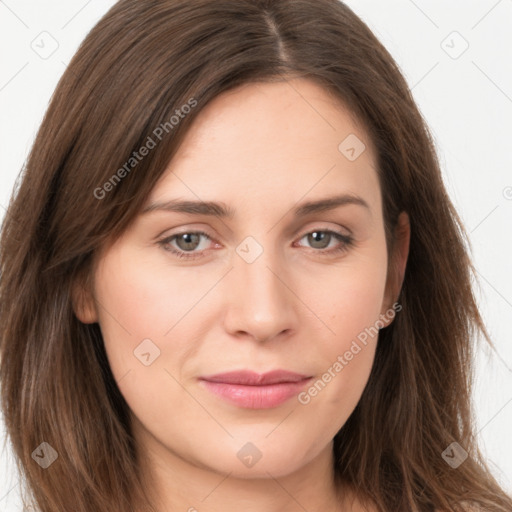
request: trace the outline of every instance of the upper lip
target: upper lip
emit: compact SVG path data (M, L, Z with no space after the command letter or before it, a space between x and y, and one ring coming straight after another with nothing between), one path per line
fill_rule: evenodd
M310 378L310 376L289 371L280 369L261 374L249 370L235 371L201 377L201 379L213 382L218 382L230 384L251 385L268 385L286 382L298 382Z

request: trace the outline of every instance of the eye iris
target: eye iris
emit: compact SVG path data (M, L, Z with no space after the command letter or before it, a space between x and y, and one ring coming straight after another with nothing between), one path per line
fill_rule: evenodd
M199 241L201 235L194 233L185 233L178 236L176 242L181 250L191 250L196 248ZM184 240L186 245L184 247L180 242ZM192 246L188 245L191 244Z
M310 243L311 242L313 247L322 249L327 247L329 244L331 234L329 233L324 232L320 231L316 231L311 233L308 235L308 243ZM313 245L319 241L320 241L320 247ZM327 243L322 246L322 243L326 241L324 240L327 239Z

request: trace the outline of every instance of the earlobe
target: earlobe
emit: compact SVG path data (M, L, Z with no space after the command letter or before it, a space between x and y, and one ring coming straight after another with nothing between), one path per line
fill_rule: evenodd
M410 221L407 213L404 211L399 215L395 229L395 234L394 239L395 241L389 269L388 278L386 284L385 299L383 305L382 315L391 309L394 303L398 300L404 279L406 266L409 253L410 239ZM392 319L385 325L389 325L392 321Z
M98 321L98 315L93 296L89 286L84 284L81 279L77 279L72 288L72 300L73 310L76 316L82 323L89 324L94 323Z

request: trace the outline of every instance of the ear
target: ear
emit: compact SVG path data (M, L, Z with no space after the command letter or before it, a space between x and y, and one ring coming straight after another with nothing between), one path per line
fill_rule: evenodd
M76 316L82 323L89 324L98 322L98 314L89 280L79 276L76 279L72 286L72 303L74 312Z
M383 302L383 308L381 312L381 318L386 317L383 321L386 327L393 321L394 315L389 319L385 312L390 310L398 298L402 287L409 252L410 238L410 221L407 213L404 211L399 215L395 229L394 238L394 245L390 261Z

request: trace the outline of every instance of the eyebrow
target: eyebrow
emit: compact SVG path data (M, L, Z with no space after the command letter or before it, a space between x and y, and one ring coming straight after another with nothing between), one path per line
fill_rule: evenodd
M143 209L142 214L157 211L163 211L176 212L197 215L203 215L231 219L235 218L235 210L229 207L224 203L220 202L208 201L178 200L170 200L163 202L156 202L149 205ZM293 217L302 217L310 214L332 210L338 207L349 205L359 205L371 211L370 207L364 199L356 195L350 194L342 194L322 199L306 202L292 209Z

